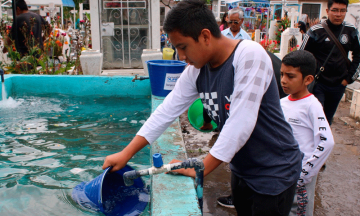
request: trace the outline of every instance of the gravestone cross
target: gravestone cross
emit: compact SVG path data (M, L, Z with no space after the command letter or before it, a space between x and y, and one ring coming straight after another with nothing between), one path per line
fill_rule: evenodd
M44 7L45 10L49 12L50 16L50 17L54 17L54 12L55 14L59 12L60 12L58 7L55 7L54 3L49 3L49 6L48 7Z
M296 18L299 14L295 9L296 8L291 8L291 12L288 13L289 17L291 17L291 23L290 28L294 28L295 17Z

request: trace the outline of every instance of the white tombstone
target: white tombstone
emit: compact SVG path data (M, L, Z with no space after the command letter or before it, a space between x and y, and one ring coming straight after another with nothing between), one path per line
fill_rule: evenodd
M255 42L258 42L259 43L261 39L260 36L260 29L257 29L255 30L255 34L254 38Z
M298 48L301 44L302 40L302 35L299 30L299 28L294 28L294 20L295 22L297 15L298 17L298 12L293 8L292 8L290 13L288 13L289 17L291 17L291 26L284 31L281 35L280 50L280 58L282 59L285 55L291 51L298 49ZM291 44L289 43L294 42Z
M84 50L83 52L82 50L80 57L80 61L84 76L85 75L101 75L103 60L103 54L98 50Z
M271 20L270 22L269 37L270 40L274 40L276 39L276 35L275 33L277 32L278 28L279 27L275 24L277 24L277 20Z
M74 16L74 20L73 25L74 23L74 29L76 29L76 16L77 10L74 9L69 12L72 13Z
M146 61L153 60L161 60L163 57L163 55L160 49L143 49L143 54L142 52L141 58L144 70L145 75L148 76L149 74L147 66Z
M82 20L83 20L83 3L79 3L79 19Z

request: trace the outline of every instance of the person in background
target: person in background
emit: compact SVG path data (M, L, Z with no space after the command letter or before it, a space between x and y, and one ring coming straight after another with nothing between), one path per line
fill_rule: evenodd
M168 40L166 34L162 31L164 30L160 29L160 34L161 48L161 52L162 52L164 47L166 46L167 40Z
M50 25L51 23L51 19L49 13L46 13L46 20Z
M348 0L329 0L327 9L328 19L324 22L339 41L345 53L344 56L339 48L331 38L321 23L312 26L305 36L300 49L309 51L314 55L317 61L317 71L319 71L322 66L323 69L313 89L313 93L323 106L326 118L331 126L333 118L347 85L352 83L358 78L360 65L360 48L358 32L354 25L344 22L345 17L347 12ZM349 51L352 51L352 61L348 60L348 55ZM325 65L323 65L327 58L328 60ZM330 52L334 47L334 52Z
M322 17L320 22L324 22L328 19L326 18L328 17L324 16Z
M307 14L302 14L299 20L300 21L301 21L306 24L306 29L308 30L310 27L310 20Z
M303 21L299 21L298 24L298 26L299 30L302 35L302 38L303 40L306 33L306 25Z
M221 26L221 19L218 17L216 17L216 21L219 27Z
M41 49L43 46L42 27L44 26L45 29L50 32L51 28L49 24L44 20L44 18L37 14L29 11L26 2L23 0L16 0L16 14L17 30L12 25L11 31L9 35L5 40L8 46L12 45L12 40L15 42L16 50L20 53L21 57L25 55L29 52L28 47L39 45ZM30 37L25 35L19 30L24 27L25 23L28 28L27 29L26 35L31 35ZM34 18L34 26L30 30L30 20ZM15 31L17 31L17 38L15 38ZM4 47L4 53L8 51Z
M222 31L228 28L228 22L227 24L228 20L228 12L226 12L223 16L222 21L221 19L221 24L219 28L220 28L220 31Z
M314 201L316 180L320 169L330 154L334 146L334 139L329 125L326 119L322 106L316 97L309 92L307 86L314 80L314 76L316 69L316 59L310 52L302 50L298 50L283 56L281 68L281 85L285 93L290 95L281 99L280 103L286 120L292 128L293 134L299 145L300 149L304 154L302 161L302 171L297 186L297 192L294 198L294 202L291 211L290 216L312 216L314 211Z
M230 27L229 28L222 31L221 33L225 36L231 39L244 39L251 40L251 38L241 27L242 24L244 20L244 11L238 8L233 8L235 9L231 9L228 13L229 14L228 23Z

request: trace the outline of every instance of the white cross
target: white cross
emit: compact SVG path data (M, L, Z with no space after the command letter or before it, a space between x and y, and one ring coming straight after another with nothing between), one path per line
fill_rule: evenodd
M76 24L76 16L77 10L74 9L70 11L73 15L74 13L74 23L73 21L74 25L74 29L76 29L75 22Z
M294 28L294 25L295 19L298 15L299 13L294 9L296 8L291 8L291 12L288 13L288 16L291 17L291 26L289 27Z
M61 11L59 9L58 7L55 7L54 3L49 3L49 7L47 7L43 8L47 11L49 11L50 17L54 17L54 12L55 14Z

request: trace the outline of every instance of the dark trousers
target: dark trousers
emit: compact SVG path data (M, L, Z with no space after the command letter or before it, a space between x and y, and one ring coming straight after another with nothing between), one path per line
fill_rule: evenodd
M314 95L319 101L322 105L324 110L325 115L328 121L329 125L331 125L333 118L341 99L342 98L345 91L346 87L341 84L337 86L329 86L319 82L314 86L313 93Z
M294 198L296 187L296 183L286 190L280 194L275 196L267 195L260 194L252 190L243 180L232 173L231 178L232 196L234 205L236 209L238 216L287 216L289 215Z

